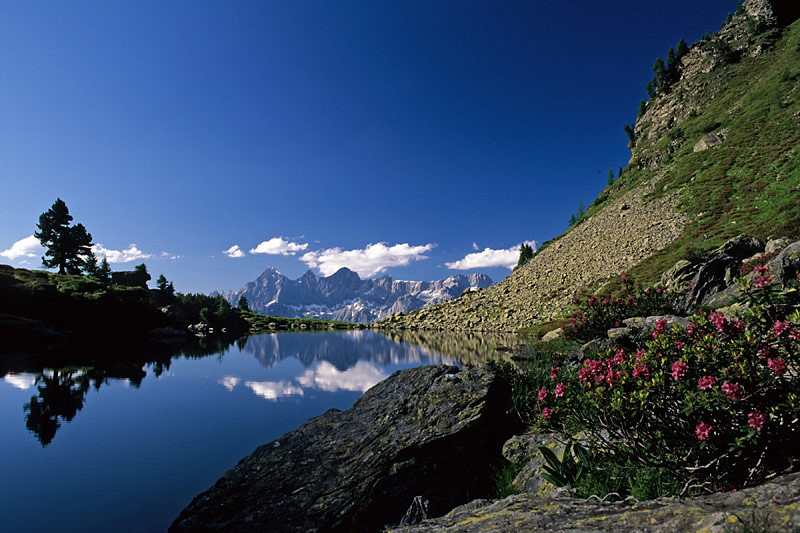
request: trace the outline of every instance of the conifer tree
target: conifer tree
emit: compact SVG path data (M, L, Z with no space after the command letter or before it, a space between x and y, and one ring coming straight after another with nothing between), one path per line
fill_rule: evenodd
M611 186L614 182L614 174L612 169L609 169L607 182L607 186Z
M686 55L687 52L688 54L688 47L686 43L683 38L681 38L677 45L676 50L677 58L679 59Z
M637 118L640 118L646 111L646 104L645 100L641 99L640 102L639 108L637 114Z
M79 274L85 268L86 259L91 252L92 237L81 223L70 227L73 218L70 214L65 202L58 198L47 212L42 214L37 225L38 231L33 234L47 250L41 261L46 268L58 268L59 274Z
M575 225L576 223L576 218L574 213L572 214L571 215L569 221L569 227L571 227Z
M111 280L111 269L106 257L104 256L95 276L103 283L108 284Z
M237 308L242 311L250 311L249 304L245 296L243 294L239 299L237 303Z
M585 213L584 210L584 205L582 201L583 200L580 200L576 216L576 220L578 220L582 219Z

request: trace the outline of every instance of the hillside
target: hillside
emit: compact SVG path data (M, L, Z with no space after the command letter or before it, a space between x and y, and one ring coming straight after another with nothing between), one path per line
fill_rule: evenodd
M749 0L716 32L691 45L678 61L670 84L650 97L632 128L631 159L620 177L597 197L578 224L543 246L530 262L487 290L417 312L392 317L378 325L390 327L511 331L562 315L578 290L595 290L626 272L639 282L650 284L659 280L662 273L687 255L706 253L736 235L744 233L765 240L770 236L800 237L800 27L800 10L795 2L783 0Z

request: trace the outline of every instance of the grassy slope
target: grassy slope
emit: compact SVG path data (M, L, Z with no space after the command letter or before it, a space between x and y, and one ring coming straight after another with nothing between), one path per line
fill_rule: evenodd
M629 164L621 178L601 193L587 211L587 218L607 206L606 198L614 198L663 174L652 195L657 196L679 190L679 208L691 218L683 235L659 253L641 263L629 272L643 283L656 283L662 273L684 257L691 248L707 251L715 248L731 237L744 233L764 240L774 235L800 239L800 118L795 115L800 112L800 20L783 30L775 44L755 59L745 58L738 62L719 67L704 75L709 86L718 87L715 97L702 109L671 129L667 135L650 144L643 141L636 148L636 154L651 152L667 153L657 170L639 169ZM706 133L728 127L728 136L721 145L699 152L692 151L694 146ZM682 147L669 155L667 146L676 139L683 139ZM777 31L760 38L778 37ZM659 105L657 97L650 105Z

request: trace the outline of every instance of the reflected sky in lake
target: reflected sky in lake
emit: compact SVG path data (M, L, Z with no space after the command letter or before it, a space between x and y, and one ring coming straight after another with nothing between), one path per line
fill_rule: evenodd
M0 471L5 481L0 487L0 531L163 531L186 504L260 444L266 443L331 408L346 409L366 390L399 369L426 364L457 364L466 357L454 347L451 355L438 348L458 345L456 341L432 337L412 339L365 330L321 333L282 333L255 336L225 345L218 344L172 352L129 352L113 363L102 363L114 349L108 346L102 353L58 353L29 358L0 358ZM463 337L469 353L482 346L490 356L497 346L514 345L511 339L489 341Z

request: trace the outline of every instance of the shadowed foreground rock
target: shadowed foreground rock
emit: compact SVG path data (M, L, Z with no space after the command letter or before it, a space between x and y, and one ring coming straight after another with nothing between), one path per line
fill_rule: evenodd
M428 501L427 515L438 516L475 497L488 497L492 490L492 467L499 461L502 445L514 429L505 416L509 388L488 366L464 370L441 365L399 371L366 392L349 411L331 410L270 443L263 445L225 474L212 488L196 497L174 522L169 531L376 531L400 521L418 495Z
M800 532L800 473L795 473L772 480L763 485L734 492L719 493L680 501L673 499L662 499L631 505L622 503L606 504L594 501L538 496L528 492L493 502L477 500L455 509L444 517L426 521L414 526L390 528L391 533L515 531L603 532L646 532L707 531L711 532L740 531Z

